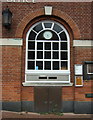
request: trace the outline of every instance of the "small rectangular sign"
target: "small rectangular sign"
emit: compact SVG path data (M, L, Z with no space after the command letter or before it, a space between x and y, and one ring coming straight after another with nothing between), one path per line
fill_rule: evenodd
M84 95L87 97L85 98L93 98L93 93L88 93Z
M75 75L82 75L83 73L83 65L80 64L76 64L75 67Z
M83 86L83 76L75 76L75 86Z

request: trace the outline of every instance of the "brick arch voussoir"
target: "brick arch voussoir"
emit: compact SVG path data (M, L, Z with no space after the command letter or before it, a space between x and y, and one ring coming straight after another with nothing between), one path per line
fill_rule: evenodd
M17 38L22 38L23 34L23 32L28 23L33 19L39 16L44 15L44 9L39 9L39 10L32 12L31 12L26 16L22 19L18 25L15 36Z
M17 28L15 36L17 38L22 38L23 34L23 32L28 23L33 19L39 16L45 15L44 14L44 9L38 9L38 10L31 12L26 16L22 19ZM80 39L81 35L80 36L80 31L77 25L71 17L65 13L59 10L55 9L53 9L53 14L54 16L58 16L59 17L65 21L67 22L65 23L69 23L68 24L72 30L73 31L73 35L74 39Z
M56 9L53 10L53 15L57 16L65 21L67 22L65 23L69 23L68 24L72 30L73 31L73 35L74 39L80 39L81 38L80 31L77 25L71 17L67 14L66 13Z

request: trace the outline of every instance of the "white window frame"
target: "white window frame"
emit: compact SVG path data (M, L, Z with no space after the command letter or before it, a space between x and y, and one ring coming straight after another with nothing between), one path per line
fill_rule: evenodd
M93 65L93 64L87 64L87 74L91 74L89 75L93 74L93 73L90 73L89 70L89 65Z
M68 43L68 47L67 45L68 49L68 53L67 51L68 55L68 70L28 70L27 67L27 62L28 54L27 56L28 48L28 38L31 31L39 22L32 26L27 33L26 38L26 52L25 67L25 82L27 82L26 79L26 74L41 74L39 75L43 74L44 75L48 74L52 74L56 75L54 74L61 75L59 74L64 75L69 75L69 81L62 81L62 83L68 83L69 82L70 84L70 39L69 35L67 31L65 28L63 28L65 27L60 24L54 21L41 21L43 26L43 30L45 30L44 24L42 23L47 22L45 23L50 22L52 22L53 23L51 28L50 29L48 28L47 30L53 29L54 23L61 25L61 26L63 30L66 34L67 35L66 38L67 36L67 41L63 41ZM58 82L56 83L60 82L61 84L61 81L46 81L47 82L51 82L52 83L53 82L55 83ZM42 81L33 81L36 82L42 82ZM39 34L38 32L37 35ZM36 40L35 43L36 45ZM54 41L57 42L59 41ZM45 82L44 80L43 83L44 82Z

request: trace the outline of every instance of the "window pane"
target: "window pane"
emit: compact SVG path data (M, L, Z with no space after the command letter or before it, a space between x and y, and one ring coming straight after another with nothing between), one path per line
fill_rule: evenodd
M59 50L59 43L58 42L54 42L53 45L53 50Z
M59 33L61 30L62 32L62 29L59 25L55 24L54 25L53 31L54 30Z
M44 23L45 28L51 28L52 24L53 23Z
M63 70L67 70L68 68L68 66L67 61L62 61L61 64L61 68L59 69Z
M32 31L31 30L28 40L35 40L36 33Z
M67 52L61 52L61 60L67 60L68 59Z
M44 64L45 64L44 67L45 70L51 70L51 62L49 61L45 61Z
M53 36L52 36L51 40L59 40L59 39L58 35L54 32L52 31Z
M53 59L59 59L59 52L53 52Z
M37 37L37 40L44 40L43 33L45 32L41 32Z
M43 61L36 61L36 67L37 69L35 70L43 70Z
M28 45L28 49L33 50L35 50L35 42L30 42L29 40Z
M61 42L61 50L67 50L67 42Z
M93 64L88 64L88 73L92 73L93 75Z
M49 39L45 38L44 33L47 31L48 31L50 30L46 30L46 31L42 31L37 37L37 40L47 40ZM55 32L51 31L50 32L52 33L52 38L51 36L49 40L59 40L59 38L57 34ZM50 36L48 33L48 38ZM47 34L46 35L47 37Z
M45 59L51 59L51 52L49 52L45 51Z
M59 61L53 61L53 70L59 70Z
M60 35L61 40L65 40L66 42L67 38L65 32L62 32Z
M43 28L41 23L37 25L32 29L35 30L37 32L41 31Z
M37 59L43 59L43 51L37 51Z
M51 50L51 42L45 42L45 50Z
M35 59L35 51L28 51L28 59Z
M35 69L35 62L33 61L28 61L28 69Z
M37 50L43 50L43 42L37 42Z

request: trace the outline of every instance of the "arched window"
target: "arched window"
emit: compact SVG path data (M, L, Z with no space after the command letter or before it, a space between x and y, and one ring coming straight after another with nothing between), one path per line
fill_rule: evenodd
M53 21L40 21L32 26L29 30L26 37L26 74L37 73L46 75L45 74L45 73L49 74L56 73L61 73L65 74L65 75L70 73L70 46L69 42L70 40L69 35L67 31L64 26L57 22Z

